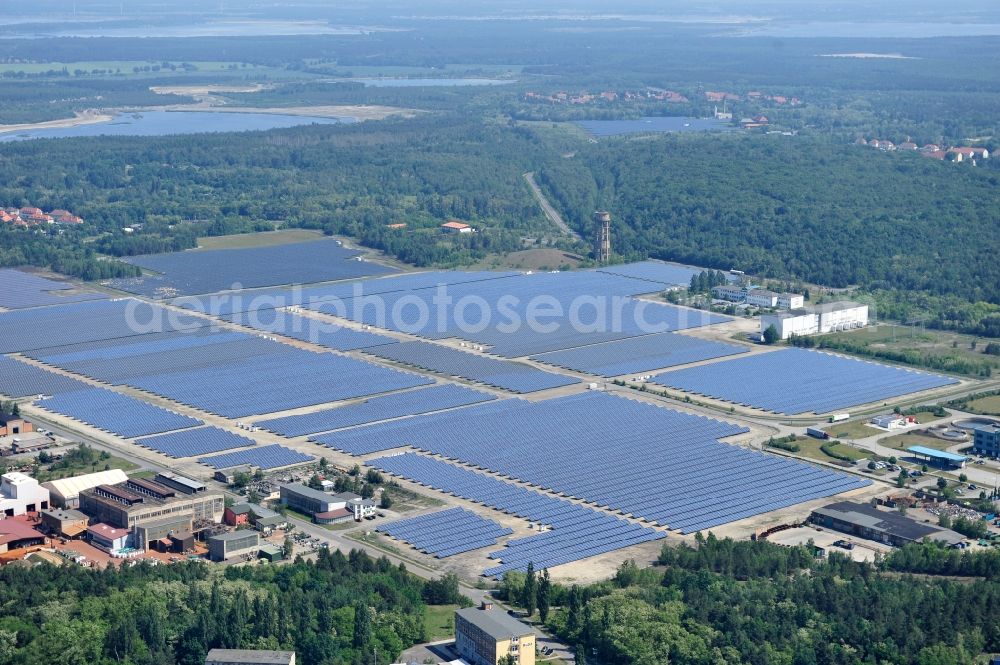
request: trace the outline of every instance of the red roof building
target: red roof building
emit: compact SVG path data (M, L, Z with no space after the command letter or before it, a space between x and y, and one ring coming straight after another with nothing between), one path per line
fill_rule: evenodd
M43 544L45 537L39 532L26 520L22 518L7 518L0 521L0 553L5 553L11 550Z

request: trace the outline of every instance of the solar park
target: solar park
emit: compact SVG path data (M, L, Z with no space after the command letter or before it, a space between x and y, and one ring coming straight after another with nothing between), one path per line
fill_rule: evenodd
M580 376L611 377L650 372L661 385L782 414L823 413L955 383L949 378L799 349L750 354L745 346L709 340L689 331L730 320L726 317L639 298L688 281L697 269L652 261L569 273L435 272L384 275L328 240L307 248L273 248L277 253L322 250L337 260L266 274L272 266L246 262L251 250L222 250L135 259L159 274L133 289L147 295L207 293L235 275L263 289L247 293L274 304L252 308L250 298L187 297L157 304L135 297L53 302L39 294L51 286L0 271L0 279L23 281L22 308L0 313L0 395L34 399L38 409L89 425L180 463L222 469L245 465L270 470L314 461L322 448L339 452L349 465L359 463L483 506L483 512L451 508L382 525L380 531L441 559L479 550L495 561L483 574L500 577L505 571L552 567L663 538L668 531L688 534L868 486L871 482L855 475L736 445L747 427L601 391L589 391ZM497 318L481 326L458 326L453 317L416 330L407 319L386 320L386 312L407 313L433 304L443 284L455 303L476 296L496 313L505 296L517 301L507 314L522 318L532 298L544 297L558 311L546 332L523 326L510 333ZM579 297L590 304L576 312L583 322L599 319L606 303L616 302L622 320L605 330L582 330L568 320ZM532 523L532 534L518 538L486 515L493 509ZM248 419L271 434L236 434L235 419ZM291 290L280 283L341 279ZM214 257L220 261L219 270L190 275ZM288 438L288 446L271 443L275 435ZM383 311L367 298L378 295Z
M820 414L958 383L956 379L804 349L790 348L772 352L674 371L655 377L653 381L661 385L785 415L792 415L808 412Z
M11 269L0 269L0 307L8 309L20 309L80 301L106 299L106 295L85 289L79 289L70 284L41 277L33 274Z
M437 411L479 403L495 399L493 395L453 384L443 384L373 398L311 413L256 421L258 426L286 437L295 437L341 429L358 425Z
M400 540L408 542L417 549L438 558L443 558L469 551L496 544L499 538L514 533L511 529L503 527L495 521L483 518L473 512L459 508L452 508L407 519L395 521L379 526L377 530ZM461 538L456 540L456 534L461 534Z

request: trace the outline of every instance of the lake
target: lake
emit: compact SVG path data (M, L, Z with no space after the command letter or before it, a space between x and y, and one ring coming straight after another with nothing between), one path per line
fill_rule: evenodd
M636 120L588 120L574 122L593 136L602 137L641 133L709 132L720 131L730 131L734 128L726 122L713 119L707 119L687 117L646 117Z
M312 124L333 124L355 122L354 118L330 118L260 113L211 112L203 111L149 111L135 114L121 114L107 122L60 128L53 127L4 133L0 135L0 142L45 138L89 137L98 136L159 136L184 134L253 131L283 128Z
M363 78L359 77L347 79L338 79L336 83L345 83L349 82L362 83L366 87L448 87L471 86L489 86L510 84L516 82L511 79L465 78L411 78L389 77L379 77Z

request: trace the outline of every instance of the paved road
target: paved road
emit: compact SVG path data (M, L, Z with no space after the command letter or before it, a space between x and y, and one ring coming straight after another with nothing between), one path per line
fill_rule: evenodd
M522 175L531 189L534 196L542 208L545 215L553 224L559 228L562 233L582 242L582 237L571 229L559 213L550 203L544 195L534 178L534 172L527 172Z

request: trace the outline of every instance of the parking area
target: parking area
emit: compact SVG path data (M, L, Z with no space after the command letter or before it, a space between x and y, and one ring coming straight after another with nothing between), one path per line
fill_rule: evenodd
M815 546L823 548L828 553L836 551L849 556L856 561L862 561L873 562L878 553L885 554L892 551L893 547L876 542L858 538L834 531L812 526L803 526L782 531L771 535L768 540L776 544L790 546L807 545L811 540Z

